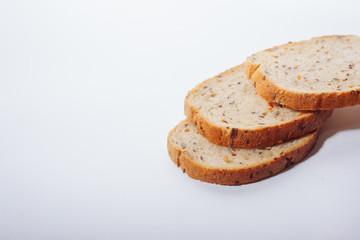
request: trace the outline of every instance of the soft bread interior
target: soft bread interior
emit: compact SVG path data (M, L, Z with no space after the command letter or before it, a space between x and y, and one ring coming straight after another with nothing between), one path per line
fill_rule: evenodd
M258 71L262 71L275 85L281 88L296 92L305 93L316 93L347 92L360 89L360 38L356 36L331 36L327 37L316 38L306 41L288 44L257 53L248 58L251 62L259 66Z
M188 93L187 100L199 113L215 125L224 127L229 126L241 129L256 129L266 127L275 126L310 116L314 112L301 112L271 104L258 95L251 81L246 78L243 65L239 65L215 77L205 81Z

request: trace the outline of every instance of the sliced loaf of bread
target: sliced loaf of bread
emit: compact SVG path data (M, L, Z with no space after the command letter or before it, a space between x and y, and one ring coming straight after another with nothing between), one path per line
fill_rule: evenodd
M244 65L242 64L205 81L196 87L187 94L185 101L185 114L189 120L196 126L200 134L207 138L210 142L219 145L235 148L253 148L273 145L311 132L323 125L327 119L331 115L331 111L301 112L282 107L276 104L272 104L265 100L256 93L252 82L246 78Z
M317 131L308 134L304 136L275 146L258 149L235 149L227 147L218 146L211 143L201 136L195 127L185 119L168 134L167 146L170 157L175 164L179 167L190 177L201 181L225 185L239 185L258 181L276 174L285 169L302 160L311 150L316 143L317 135Z
M326 36L295 43L290 43L259 52L248 57L246 64L246 72L248 77L251 77L255 84L256 90L262 97L268 101L276 102L296 110L321 110L332 109L356 105L360 105L360 37L356 36Z

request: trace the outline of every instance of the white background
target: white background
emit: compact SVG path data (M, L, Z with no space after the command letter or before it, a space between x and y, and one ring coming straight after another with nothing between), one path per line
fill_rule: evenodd
M360 34L360 1L190 1L9 1L1 0L0 5L0 239L294 239L360 239L360 107L337 110L322 131L317 145L306 160L288 171L261 182L235 187L220 186L192 180L170 161L166 147L166 135L183 117L183 101L187 91L205 79L243 62L251 53L290 41L304 40L316 36L336 34Z

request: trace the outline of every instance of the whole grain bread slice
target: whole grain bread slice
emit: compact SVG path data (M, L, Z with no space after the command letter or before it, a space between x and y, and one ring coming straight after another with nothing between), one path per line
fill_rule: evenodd
M320 110L333 109L350 106L360 105L360 38L357 36L326 36L315 38L310 40L287 44L262 51L248 57L246 64L246 70L247 76L253 80L255 84L257 92L266 100L278 103L296 110Z
M276 104L272 104L265 100L256 93L252 82L247 79L245 73L244 65L242 64L201 83L188 93L185 100L185 114L189 120L197 127L198 131L212 143L219 145L235 148L252 148L270 146L311 132L323 125L330 115L332 111L301 112L290 109L284 108Z
M258 181L276 174L301 161L311 150L315 144L318 133L315 131L304 136L281 144L270 147L255 149L234 149L213 144L200 135L195 126L186 120L183 121L169 133L167 141L167 147L171 160L186 173L190 177L201 181L225 185L239 185Z

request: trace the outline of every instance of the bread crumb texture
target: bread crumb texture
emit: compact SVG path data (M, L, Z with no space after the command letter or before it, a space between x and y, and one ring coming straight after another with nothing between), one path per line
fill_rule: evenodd
M253 55L250 59L254 62L260 64L260 68L274 83L281 87L296 91L309 92L328 92L348 90L355 88L360 88L360 38L355 36L335 36L333 37L315 38L310 40L273 48Z

